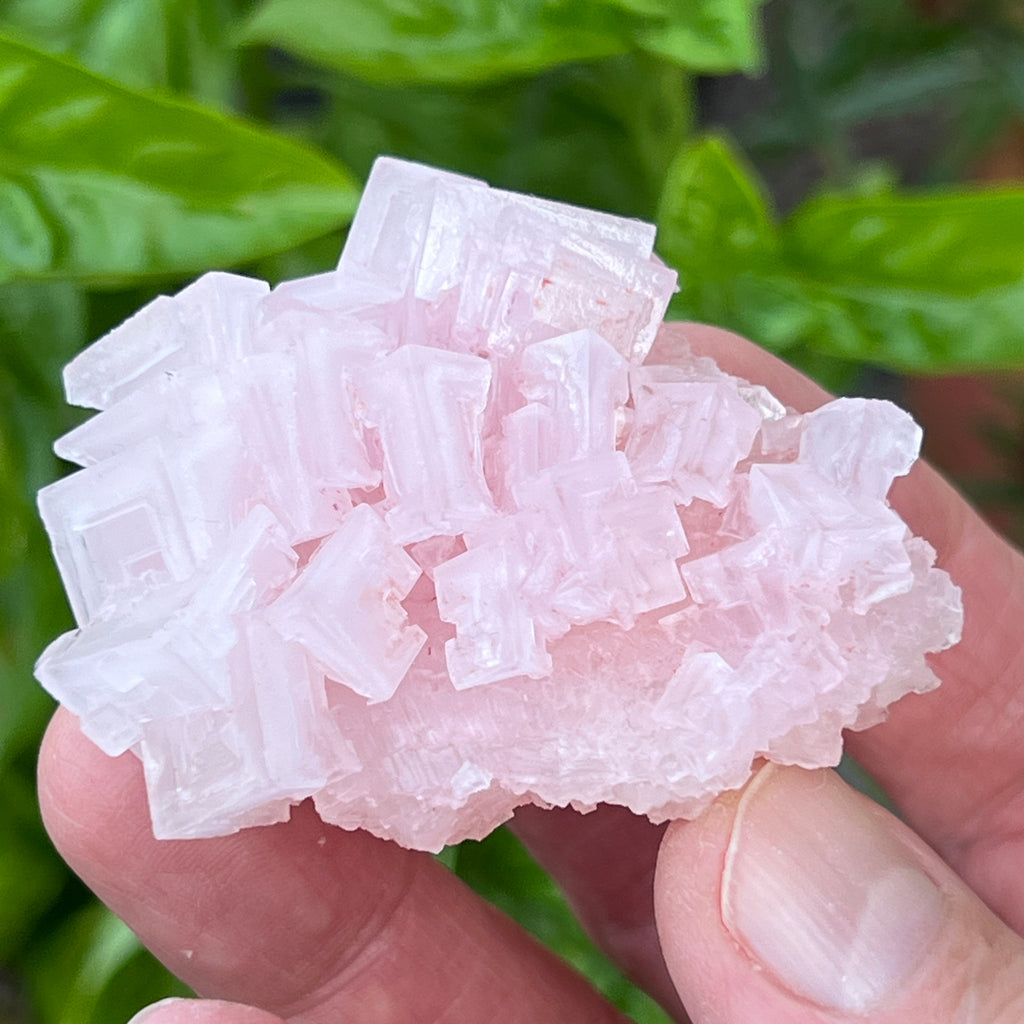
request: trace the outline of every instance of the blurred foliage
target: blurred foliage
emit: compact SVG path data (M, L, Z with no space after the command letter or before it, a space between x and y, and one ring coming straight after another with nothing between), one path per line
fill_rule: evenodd
M411 159L435 163L443 152L445 166L517 190L537 193L631 216L652 218L668 166L693 129L693 99L690 78L681 68L639 52L595 62L563 65L534 76L496 85L460 87L376 85L348 77L306 73L306 82L327 97L331 113L321 124L315 140L336 153L363 178L378 153L399 153Z
M670 168L659 216L659 246L666 259L680 271L680 291L673 301L673 312L728 326L792 357L804 349L855 364L864 362L903 371L991 369L1020 364L1024 339L1019 329L1024 320L1024 188L900 195L887 190L868 195L829 192L816 195L779 222L774 218L758 183L727 144L714 137L685 148Z
M555 66L636 51L646 52L690 70L719 71L754 68L758 61L759 49L752 15L761 0L694 0L686 5L665 0L523 0L513 5L484 0L446 0L412 5L402 0L355 0L341 5L330 0L265 0L243 26L243 41L275 44L308 59L363 79L384 84L459 83L477 84L536 72Z
M7 30L23 33L49 53L68 56L90 70L132 88L161 90L185 95L217 107L230 107L234 98L239 58L230 41L235 11L228 0L75 0L0 0L0 19Z
M71 876L45 839L34 798L34 754L51 703L31 679L31 664L43 645L71 623L34 508L34 492L62 471L49 445L80 418L61 401L59 368L73 353L152 297L207 269L240 267L275 281L331 266L372 159L383 151L481 176L496 184L660 221L660 253L681 272L672 314L726 324L783 353L833 387L846 388L867 365L916 374L1024 366L1024 190L968 188L956 184L1009 124L1024 117L1024 23L1015 4L975 0L944 19L927 19L904 0L709 0L262 0L0 0L0 703L0 1024L78 1024L126 1019L140 1005L181 988ZM463 877L573 962L639 1022L665 1019L592 948L552 884L508 833L446 854Z
M834 185L853 186L864 172L863 131L866 125L888 127L894 132L918 130L927 122L926 136L931 136L925 161L910 176L915 184L941 184L960 180L973 162L1012 120L1024 116L1024 18L1017 0L972 0L944 5L958 12L943 19L923 17L919 9L930 5L888 0L793 0L775 5L768 23L767 44L771 69L771 101L761 110L738 120L734 132L746 151L759 160L787 160L800 153L812 153Z
M30 47L0 37L0 106L4 119L4 169L0 182L0 280L56 278L111 285L143 278L194 272L209 264L237 263L348 222L359 194L354 179L336 164L277 135L192 104L131 91Z

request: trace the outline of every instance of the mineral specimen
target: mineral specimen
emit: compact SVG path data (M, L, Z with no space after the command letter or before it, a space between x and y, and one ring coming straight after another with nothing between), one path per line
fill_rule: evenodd
M893 478L911 467L921 438L912 420L890 403L843 398L804 416L699 357L668 366L642 366L674 288L675 275L652 256L652 226L491 189L477 181L386 158L376 162L337 272L277 286L213 272L171 298L159 298L72 361L65 372L68 400L103 411L57 442L57 452L85 468L43 490L39 501L79 628L54 642L38 662L38 676L108 754L133 750L143 761L156 835L202 837L287 818L291 804L312 796L323 819L425 849L486 833L521 804L623 804L656 820L695 813L721 790L743 784L756 757L816 766L839 758L842 728L871 725L897 696L936 685L922 655L955 643L962 622L958 590L884 500Z

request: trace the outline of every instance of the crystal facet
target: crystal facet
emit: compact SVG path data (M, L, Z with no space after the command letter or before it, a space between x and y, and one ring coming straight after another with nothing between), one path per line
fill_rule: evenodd
M723 789L742 785L758 757L815 767L840 757L842 729L871 726L897 697L937 685L923 655L957 642L962 618L959 591L885 501L891 483L916 460L921 431L891 403L846 398L798 415L761 387L723 373L709 359L684 356L674 366L643 366L676 280L652 254L653 226L489 188L480 181L384 158L374 166L337 271L277 286L218 272L149 305L77 357L64 373L69 400L103 411L56 443L58 453L85 468L41 491L39 503L79 627L45 650L36 673L108 754L132 749L143 763L156 835L167 838L214 835L285 819L292 804L312 796L323 819L426 850L486 833L524 802L589 808L608 800L658 819L695 814Z

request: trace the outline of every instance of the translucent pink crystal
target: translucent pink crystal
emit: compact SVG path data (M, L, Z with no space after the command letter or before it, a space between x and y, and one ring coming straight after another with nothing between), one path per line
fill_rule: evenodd
M522 352L519 363L518 389L527 404L504 418L506 485L510 490L548 467L615 450L618 414L629 398L628 363L594 331L584 330L529 345Z
M695 497L721 507L729 503L731 485L737 464L749 454L764 417L742 395L737 381L726 378L707 380L688 379L684 367L645 367L634 371L633 384L635 415L628 442L627 453L637 480L642 484L669 483L678 502L687 506Z
M365 424L376 429L383 453L386 518L394 538L402 545L436 536L461 534L486 520L495 510L484 476L480 431L491 378L490 364L483 358L410 345L404 346L368 370L362 379Z
M277 520L267 508L258 505L232 533L227 543L203 570L176 584L153 585L132 604L111 600L81 629L58 638L38 667L43 683L82 719L84 731L109 754L118 755L141 740L149 723L232 706L233 680L227 660L237 641L237 617L273 599L295 576L297 558Z
M318 661L327 676L349 686L354 691L375 701L388 699L398 687L427 637L420 627L408 625L406 613L401 604L422 572L417 564L392 537L379 514L366 504L355 507L336 531L320 545L292 586L266 610L268 619L282 636L294 638Z
M79 355L65 370L65 385L69 403L103 410L144 383L193 364L212 366L238 358L246 352L252 328L252 316L259 300L269 292L269 286L264 282L229 274L212 272L207 274L172 298L161 296Z
M382 158L372 172L338 270L275 287L230 274L209 274L171 298L159 298L76 358L65 371L69 400L103 410L57 443L57 452L85 468L41 491L40 506L79 628L54 642L38 661L37 675L111 755L131 748L142 759L157 836L209 836L286 818L293 803L312 796L323 819L426 849L485 834L521 804L623 804L656 820L696 813L721 790L743 784L756 757L813 766L837 761L843 729L873 725L893 699L937 684L923 656L957 641L962 619L958 590L884 500L890 484L915 461L921 432L890 403L842 398L804 416L788 410L763 388L724 374L707 358L641 367L674 288L674 274L652 255L652 226L492 189L473 179Z

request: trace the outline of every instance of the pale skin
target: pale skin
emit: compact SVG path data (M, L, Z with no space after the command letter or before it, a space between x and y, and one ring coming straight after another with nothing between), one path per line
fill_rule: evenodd
M659 828L614 807L588 815L528 808L517 814L516 830L566 890L586 927L627 972L681 1020L702 1024L804 1024L860 1020L891 1024L1002 1024L1024 1020L1024 775L1024 557L992 532L937 474L921 464L893 488L893 504L939 552L939 562L964 590L964 642L932 660L944 686L931 694L903 699L882 726L848 737L848 749L889 791L907 825L850 791L829 770L767 769L741 794L726 794L699 820ZM167 965L204 998L158 1005L145 1024L342 1024L477 1024L597 1024L625 1019L576 975L431 859L369 836L324 826L306 804L285 824L202 842L158 842L151 837L140 767L131 755L109 760L82 736L73 717L59 710L45 738L40 761L40 797L49 834L73 868ZM861 884L856 872L883 855L886 885L908 883L906 935L890 943L884 901L866 955L878 984L856 1007L838 1006L857 986L846 977L831 996L791 983L785 968L759 961L758 948L773 956L772 920L751 924L742 882L748 835L777 848L773 809L799 808L793 819L817 836L839 835L860 853L839 870L852 892ZM785 364L727 332L694 324L665 327L651 359L667 363L685 337L695 351L712 355L725 370L762 383L799 410L825 402L826 394ZM872 961L875 949L916 950L898 971ZM797 968L816 958L812 928Z

